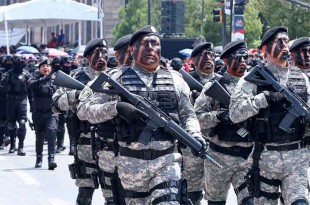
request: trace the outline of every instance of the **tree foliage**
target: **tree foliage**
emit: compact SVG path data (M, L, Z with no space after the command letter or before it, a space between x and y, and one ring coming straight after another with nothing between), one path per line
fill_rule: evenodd
M291 39L303 36L309 36L310 27L309 20L310 10L291 3L285 0L250 0L248 4L245 7L245 39L249 47L255 47L259 45L262 34L270 27L283 25L289 27L289 35ZM199 36L204 36L206 40L214 43L214 45L221 45L221 25L213 22L213 18L212 9L220 7L215 0L184 0L185 6L185 36L191 38L195 38ZM126 6L119 9L120 23L115 26L113 31L114 37L114 41L124 35L131 33L147 24L147 0L130 0ZM161 14L161 0L151 0L151 24L160 30ZM228 39L230 36L230 16L227 15L227 29ZM303 2L310 3L310 0L303 0Z

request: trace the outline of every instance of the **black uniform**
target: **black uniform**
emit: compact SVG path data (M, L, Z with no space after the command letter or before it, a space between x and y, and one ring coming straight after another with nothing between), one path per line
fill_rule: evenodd
M58 115L52 111L52 102L53 104L52 96L57 88L52 84L50 75L44 76L39 73L36 76L29 80L29 88L31 89L33 97L33 121L35 125L36 141L36 153L38 158L42 161L43 145L45 139L47 139L48 145L48 158L49 162L54 161L55 149L56 135L58 123ZM41 166L39 165L36 164L36 168Z
M16 144L15 146L16 138L16 134L19 140L18 149L18 155L23 156L26 154L23 150L24 145L24 141L26 134L26 126L25 126L27 119L27 95L28 97L27 81L31 78L31 74L24 70L24 63L22 59L18 59L15 55L13 58L13 68L4 74L1 80L1 86L5 89L7 89L7 106L6 104L8 128L10 135L11 145L9 153L14 153L16 149ZM16 123L16 122L18 123L18 128Z

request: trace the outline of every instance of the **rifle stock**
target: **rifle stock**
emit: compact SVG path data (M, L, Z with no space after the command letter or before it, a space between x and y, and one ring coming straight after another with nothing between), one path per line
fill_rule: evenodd
M280 84L270 72L266 69L268 68L256 66L244 79L248 81L256 84L261 86L264 85L269 85L273 87L277 92L280 92L284 94L289 102L290 102L290 106L287 111L288 111L284 118L282 120L279 125L279 129L280 129L288 133L292 132L293 131L290 127L295 120L300 117L308 117L310 112L310 109L306 103L295 93L289 88L285 86Z
M204 94L210 97L219 102L227 107L229 106L230 100L230 95L222 86L218 81L217 79L212 79L213 83L209 89ZM203 87L203 85L199 82L187 72L183 69L180 69L179 71L185 81L186 81L190 88L190 90L196 90L200 92L202 91Z

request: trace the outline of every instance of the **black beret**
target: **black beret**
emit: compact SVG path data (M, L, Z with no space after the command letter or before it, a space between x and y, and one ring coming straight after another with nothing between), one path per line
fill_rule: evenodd
M130 40L129 46L132 46L135 42L137 40L142 36L151 35L155 35L159 37L159 35L157 31L153 26L148 25L140 29L134 33L133 34Z
M205 49L208 49L213 50L213 44L210 42L201 42L203 43L198 43L193 49L191 55L191 57L195 57L197 55L202 51Z
M128 45L129 45L130 40L132 36L132 34L127 34L129 35L126 35L122 37L117 40L114 46L114 51L116 51Z
M90 52L91 54L91 51L97 47L104 47L108 48L108 45L106 40L102 38L96 38L91 40L87 43L87 44L83 54L83 57L86 57Z
M42 60L41 60L39 64L38 63L38 67L39 69L42 65L46 64L51 65L51 59L47 58L46 58Z
M271 28L270 29L266 31L262 38L261 43L259 47L259 48L263 48L261 47L266 44L271 40L272 40L274 36L278 33L283 32L288 33L288 31L287 27L282 26L279 26Z
M290 50L290 52L294 50L295 49L296 49L305 45L310 45L310 37L303 37L299 38L295 40L294 41L291 46L289 50Z
M247 48L246 44L244 40L236 40L238 41L233 41L228 43L224 48L220 56L221 59L225 58L228 55L239 49L243 48Z

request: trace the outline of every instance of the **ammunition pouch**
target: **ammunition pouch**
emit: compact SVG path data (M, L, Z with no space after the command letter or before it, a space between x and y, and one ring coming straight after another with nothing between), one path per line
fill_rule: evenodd
M71 178L74 179L91 179L92 177L90 173L89 175L86 171L86 167L91 168L97 169L97 165L92 163L89 163L81 160L77 160L72 164L68 165L70 173Z

